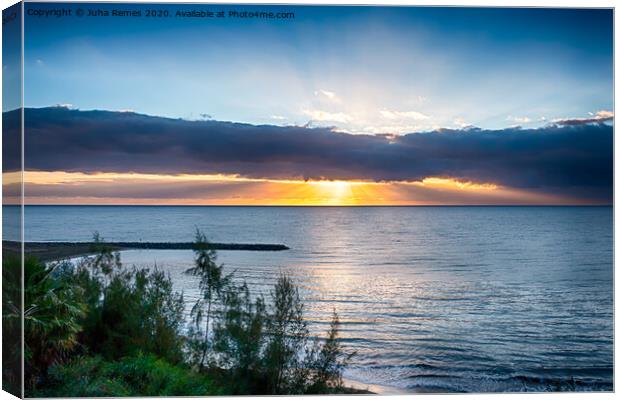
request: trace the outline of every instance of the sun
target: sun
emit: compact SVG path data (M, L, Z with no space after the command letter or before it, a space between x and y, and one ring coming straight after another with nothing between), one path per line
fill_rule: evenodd
M313 197L317 197L322 199L322 203L328 205L343 205L352 203L353 195L353 191L352 187L355 183L344 181L310 181L309 184L314 195Z

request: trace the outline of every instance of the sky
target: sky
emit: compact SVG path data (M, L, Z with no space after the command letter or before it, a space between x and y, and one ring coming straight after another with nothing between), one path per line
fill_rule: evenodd
M300 204L332 205L375 204L606 204L611 202L613 98L612 14L611 10L361 7L157 5L169 12L170 18L76 17L77 8L139 10L144 14L150 6L109 4L73 5L26 4L24 105L33 111L26 141L31 137L31 190L33 203ZM202 18L176 17L176 11L292 11L294 19ZM33 14L58 8L71 9L73 16L60 18Z

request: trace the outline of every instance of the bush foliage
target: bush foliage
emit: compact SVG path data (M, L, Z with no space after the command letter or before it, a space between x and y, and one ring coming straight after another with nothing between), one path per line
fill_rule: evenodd
M50 369L47 388L42 389L35 393L35 397L53 397L57 396L72 397L87 397L154 396L193 396L215 395L219 394L211 380L204 376L196 373L188 368L172 364L153 355L144 355L139 353L131 357L125 357L115 361L105 361L102 356L84 357L79 357L66 364L54 366Z
M297 288L289 277L281 274L267 299L252 294L245 283L234 283L231 275L224 275L222 266L216 263L216 255L202 234L197 232L195 250L195 266L186 272L196 277L201 295L191 310L191 321L185 321L183 296L173 290L170 277L157 268L148 269L123 266L118 252L112 252L96 234L93 250L96 254L77 263L41 263L31 257L25 260L25 298L24 311L26 396L51 396L73 397L244 394L342 393L342 372L352 356L342 349L338 337L339 321L335 312L326 339L311 339L304 315L304 306ZM3 325L9 329L19 327L20 310L17 306L19 287L11 287L10 274L20 268L7 268L13 260L4 260ZM17 380L10 369L4 369L3 378L8 384ZM5 360L18 364L17 353L5 352Z

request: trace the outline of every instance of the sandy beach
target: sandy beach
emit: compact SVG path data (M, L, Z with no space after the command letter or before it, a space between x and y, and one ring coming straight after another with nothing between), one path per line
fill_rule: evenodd
M404 395L418 393L432 393L435 391L418 388L416 389L405 389L391 386L375 384L369 384L361 382L360 381L347 378L342 378L345 386L358 390L363 391L367 391L371 394L388 395Z

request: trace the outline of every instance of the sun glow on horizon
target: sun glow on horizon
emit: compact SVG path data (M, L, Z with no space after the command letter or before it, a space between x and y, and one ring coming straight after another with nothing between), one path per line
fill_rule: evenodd
M422 186L439 188L443 188L451 190L457 189L462 190L485 191L490 191L499 189L502 186L491 183L478 183L476 182L459 180L451 178L428 177L420 181L412 183L417 184Z
M447 205L470 204L579 204L577 200L505 187L495 183L464 180L448 177L428 177L415 181L398 181L382 182L359 180L314 180L251 178L234 175L212 174L186 174L172 175L140 173L118 173L102 172L92 173L57 171L24 171L24 181L27 204L109 204L162 205L229 205L328 206L391 205ZM17 192L21 179L19 172L3 173L5 204L18 202Z

